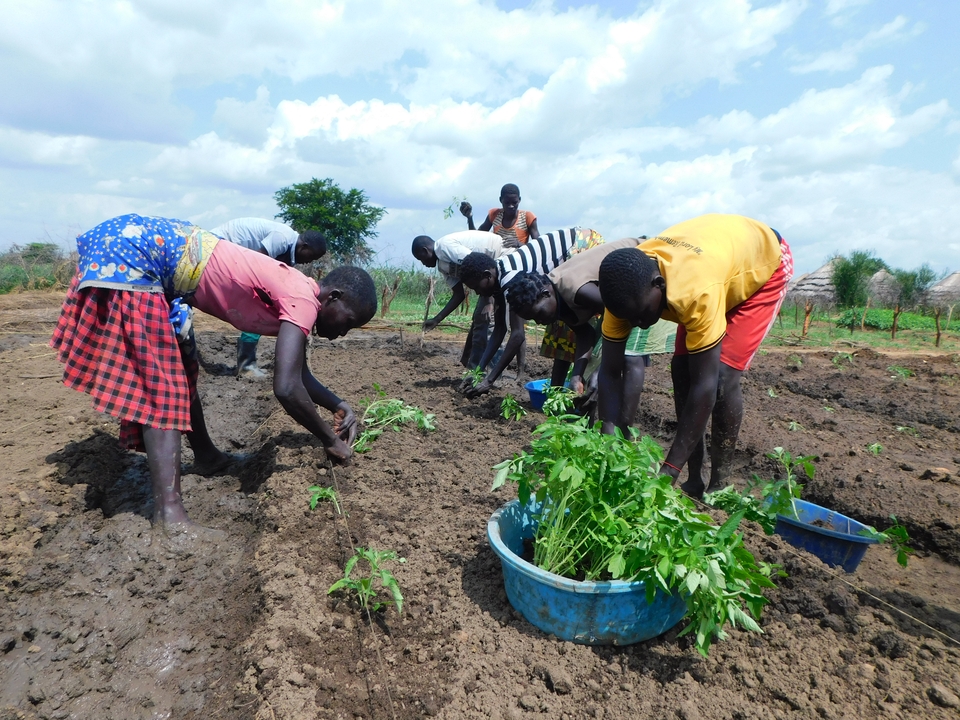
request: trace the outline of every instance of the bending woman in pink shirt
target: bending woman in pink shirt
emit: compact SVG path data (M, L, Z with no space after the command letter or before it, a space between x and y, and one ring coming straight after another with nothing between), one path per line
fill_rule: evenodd
M189 304L221 319L242 331L277 336L273 390L286 412L321 441L330 459L347 463L358 426L352 408L313 377L305 359L306 342L310 331L332 340L365 323L376 313L376 287L367 272L355 267L339 267L318 282L267 256L241 248L183 221L130 215L112 219L78 237L78 273L66 297L51 343L64 363L64 384L92 395L95 409L121 419L120 444L147 452L154 500L153 522L169 530L186 529L189 522L180 493L181 433L186 432L198 465L210 472L223 468L230 459L213 445L206 428L196 385L199 368L191 338ZM333 428L317 413L317 404L335 414Z

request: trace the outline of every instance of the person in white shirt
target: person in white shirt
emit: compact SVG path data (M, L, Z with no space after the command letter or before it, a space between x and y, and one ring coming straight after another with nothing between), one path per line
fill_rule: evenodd
M495 260L513 250L504 246L504 239L498 235L490 232L468 230L448 234L435 241L428 236L422 235L413 239L412 253L417 260L427 267L438 269L453 293L450 299L438 314L424 323L424 330L433 329L460 305L465 297L464 287L460 279L460 267L464 258L472 252L482 253ZM492 297L479 295L474 312L471 329L461 361L469 369L476 367L487 345L487 337L492 307Z
M311 263L326 254L326 243L322 232L312 230L299 233L285 224L261 218L247 217L229 221L211 230L213 234L241 247L267 255L290 266ZM237 351L237 374L260 379L266 377L266 373L257 367L256 358L257 346L260 336L253 333L242 332L238 340Z

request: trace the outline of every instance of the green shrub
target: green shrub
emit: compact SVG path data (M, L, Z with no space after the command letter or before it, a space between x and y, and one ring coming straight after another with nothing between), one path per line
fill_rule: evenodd
M898 328L902 330L918 330L935 331L936 327L934 318L916 313L908 312L902 312L898 319ZM894 310L872 308L867 310L866 316L864 320L864 327L884 331L892 330ZM863 312L862 308L850 308L842 312L836 319L836 326L846 328L852 327L859 328ZM945 325L945 316L941 321L942 330L960 331L960 317L952 319L948 329Z

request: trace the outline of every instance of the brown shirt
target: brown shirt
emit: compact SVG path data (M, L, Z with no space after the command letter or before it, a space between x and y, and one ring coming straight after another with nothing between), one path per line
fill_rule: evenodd
M627 248L634 249L642 241L636 238L627 238L605 243L575 255L551 271L548 276L554 285L558 294L577 317L579 326L585 323L597 314L594 310L577 305L575 298L577 293L586 283L598 283L600 265L604 258L615 250Z

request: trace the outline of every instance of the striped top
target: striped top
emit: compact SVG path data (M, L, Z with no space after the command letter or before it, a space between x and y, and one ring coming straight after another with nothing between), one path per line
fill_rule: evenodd
M538 238L530 238L526 244L496 260L501 291L505 288L520 272L530 272L545 275L569 258L579 243L583 245L594 231L583 228L568 228L543 234Z

